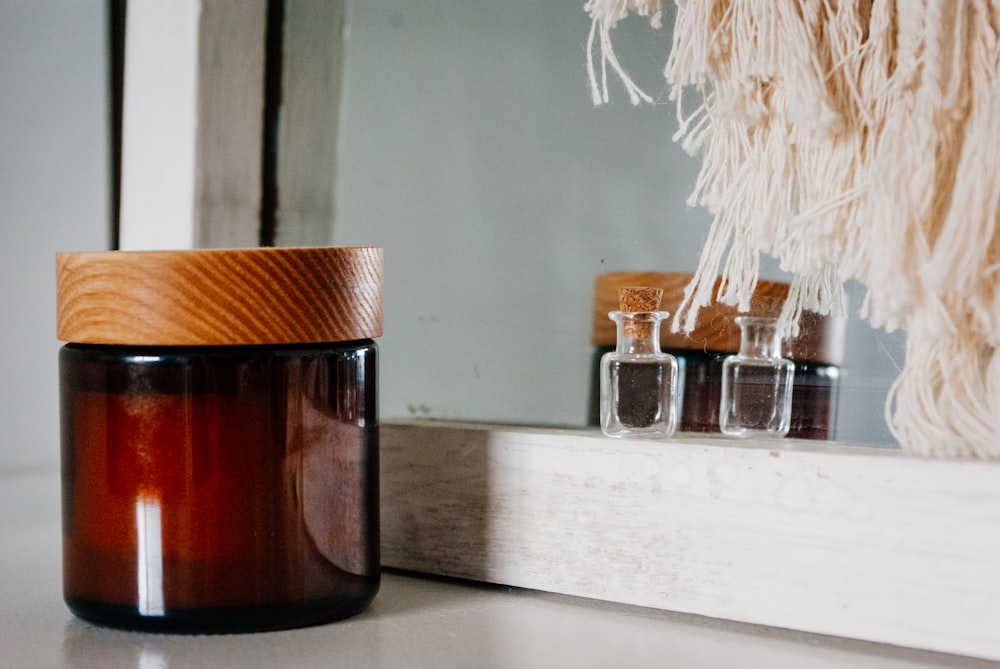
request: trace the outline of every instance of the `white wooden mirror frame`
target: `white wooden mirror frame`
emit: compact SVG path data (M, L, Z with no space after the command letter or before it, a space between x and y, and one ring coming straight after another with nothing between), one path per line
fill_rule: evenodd
M388 566L953 653L1000 660L1000 469L992 463L917 460L895 452L815 442L736 442L683 435L667 443L613 441L589 431L505 427L395 419L382 425L383 562ZM198 0L131 0L128 7L121 248L145 248L256 245L258 236L266 0L217 3ZM285 26L293 26L297 41L284 43L277 185L280 191L278 244L321 244L330 234L336 149L335 134L301 132L308 122L336 128L344 3L324 0L284 0Z

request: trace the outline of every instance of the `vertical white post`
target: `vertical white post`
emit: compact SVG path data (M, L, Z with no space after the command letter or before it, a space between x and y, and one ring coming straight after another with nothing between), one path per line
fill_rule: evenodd
M157 249L259 245L261 238L262 158L263 154L267 15L268 0L170 0L129 0L126 30L120 242L121 249ZM332 240L336 156L346 1L342 0L285 0L282 26L281 89L275 165L269 167L276 190L275 229L270 233L276 245L324 245Z
M197 46L200 0L181 0L165 3L148 0L131 0L126 21L126 45L122 139L121 248L188 248L193 245L195 224L193 168L195 161Z
M191 248L205 246L256 246L259 239L259 221L266 0L224 2L217 0L130 0L126 22L122 164L121 249Z

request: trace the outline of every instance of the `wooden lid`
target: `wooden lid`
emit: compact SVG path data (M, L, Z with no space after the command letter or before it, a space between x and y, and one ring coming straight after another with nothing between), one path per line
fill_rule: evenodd
M615 323L608 318L608 313L619 307L618 289L627 286L648 286L663 289L661 308L675 314L683 299L684 290L693 277L690 273L619 272L598 275L595 282L593 313L592 343L596 346L615 346L617 334ZM738 351L740 343L740 330L733 320L741 313L735 307L714 302L699 311L695 328L690 335L670 332L669 324L665 322L661 330L661 346L665 349L685 349L728 353ZM800 324L800 335L784 343L784 354L795 360L835 365L839 365L843 362L845 319L831 316L821 316L813 312L804 312ZM790 289L788 283L760 280L751 302L751 311L755 316L778 317Z
M198 346L315 343L375 338L382 334L383 252L378 247L320 248L264 248L212 250L57 253L57 337L64 341L93 344Z

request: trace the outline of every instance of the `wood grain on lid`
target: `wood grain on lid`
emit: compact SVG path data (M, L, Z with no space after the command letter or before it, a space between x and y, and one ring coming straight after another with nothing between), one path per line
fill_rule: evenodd
M615 323L608 318L608 313L619 307L618 289L627 286L645 286L661 288L663 292L660 308L675 313L682 301L684 290L694 275L687 273L621 272L597 275L595 284L592 319L592 343L596 346L615 346L617 334ZM681 349L717 352L735 352L739 349L740 330L733 320L740 314L736 307L714 302L700 310L695 328L690 335L670 332L670 322L665 322L661 328L661 346L665 349ZM784 344L785 355L796 360L836 365L843 363L845 319L805 311L800 324L800 335ZM779 315L788 293L789 285L781 282L760 280L751 302L752 315L775 317Z
M141 345L234 345L315 343L375 338L382 334L383 249L375 247L317 248L266 248L207 250L57 253L57 337L64 341L95 344Z

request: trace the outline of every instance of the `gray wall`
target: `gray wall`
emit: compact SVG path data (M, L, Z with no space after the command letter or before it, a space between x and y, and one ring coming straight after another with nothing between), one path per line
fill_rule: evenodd
M58 428L54 285L54 252L105 248L108 242L106 69L104 1L98 0L3 0L0 4L0 142L0 386L0 470L55 466L58 459Z
M635 108L614 79L611 105L592 107L585 74L585 46L590 24L577 0L421 3L385 0L350 1L334 240L340 244L380 244L386 247L386 333L382 341L382 414L529 423L581 424L587 401L592 286L596 273L621 270L693 271L707 230L708 214L685 205L697 164L670 141L677 123L660 73L670 46L669 31L655 33L638 17L621 23L614 35L622 63L659 103ZM846 440L883 443L889 439L881 416L885 391L901 353L900 338L876 333L855 320L850 327L839 433ZM764 276L781 279L772 262Z

